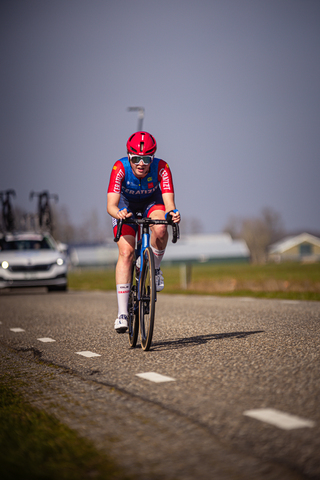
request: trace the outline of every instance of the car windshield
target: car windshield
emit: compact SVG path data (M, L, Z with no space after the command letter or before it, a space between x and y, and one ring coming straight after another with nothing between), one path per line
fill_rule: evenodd
M1 243L1 250L6 251L14 251L19 250L17 251L30 250L46 250L53 249L53 247L45 237L41 240L31 240L27 239L21 240L5 241L4 239Z

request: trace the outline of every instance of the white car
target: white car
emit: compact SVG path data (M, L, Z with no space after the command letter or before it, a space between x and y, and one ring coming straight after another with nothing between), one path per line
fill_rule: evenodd
M0 240L0 288L27 287L47 287L48 291L57 290L67 291L67 257L66 253L49 234L45 234L22 232L24 233L12 233L4 234Z

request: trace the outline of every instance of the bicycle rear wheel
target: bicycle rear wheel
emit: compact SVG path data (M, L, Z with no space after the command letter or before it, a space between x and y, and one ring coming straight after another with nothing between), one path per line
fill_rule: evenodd
M154 258L152 250L149 246L144 252L143 270L142 271L140 286L140 304L139 308L140 330L140 336L142 349L146 351L149 350L151 345L153 332L155 311L156 292L155 281L155 275Z
M134 260L132 267L131 280L131 287L129 296L128 307L128 323L129 343L132 349L136 346L138 334L139 326L139 305L137 297L137 287L136 266Z

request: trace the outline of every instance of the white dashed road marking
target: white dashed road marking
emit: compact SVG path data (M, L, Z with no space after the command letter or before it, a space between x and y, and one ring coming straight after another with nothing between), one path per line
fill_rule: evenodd
M90 351L83 351L81 352L75 352L79 355L81 355L87 357L93 357L102 356L100 355Z
M264 409L257 409L245 411L243 415L249 416L256 419L273 425L283 429L288 430L307 427L311 428L315 426L315 422L308 420L283 412L270 408Z
M248 410L243 413L244 415L270 424L282 429L287 430L306 427L311 428L315 426L315 422L271 408L267 408L265 409L258 409ZM135 375L141 378L152 382L159 383L175 381L174 378L159 374L155 372L146 372ZM102 355L89 351L80 351L75 353L88 358L95 357L99 357ZM36 340L46 343L55 342L55 340L49 337L43 337ZM25 332L25 330L17 327L18 328L10 328L10 331L17 333L21 332ZM244 302L252 300L244 298Z
M175 381L175 379L170 377L158 374L154 372L148 372L144 373L138 374L135 375L141 378L146 379L153 382L158 383L164 382Z
M299 300L282 300L281 302L284 304L290 304L295 305L301 303Z

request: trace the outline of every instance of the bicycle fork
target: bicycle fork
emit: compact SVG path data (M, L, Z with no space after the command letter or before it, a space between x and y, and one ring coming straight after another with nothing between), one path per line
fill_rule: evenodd
M141 278L144 265L144 253L146 249L150 246L150 235L148 231L143 228L142 239L137 242L136 257L138 259L140 255L140 265L139 276L138 285L137 298L140 303L141 297L141 287L140 289L141 282ZM155 301L157 301L157 295L155 291Z

